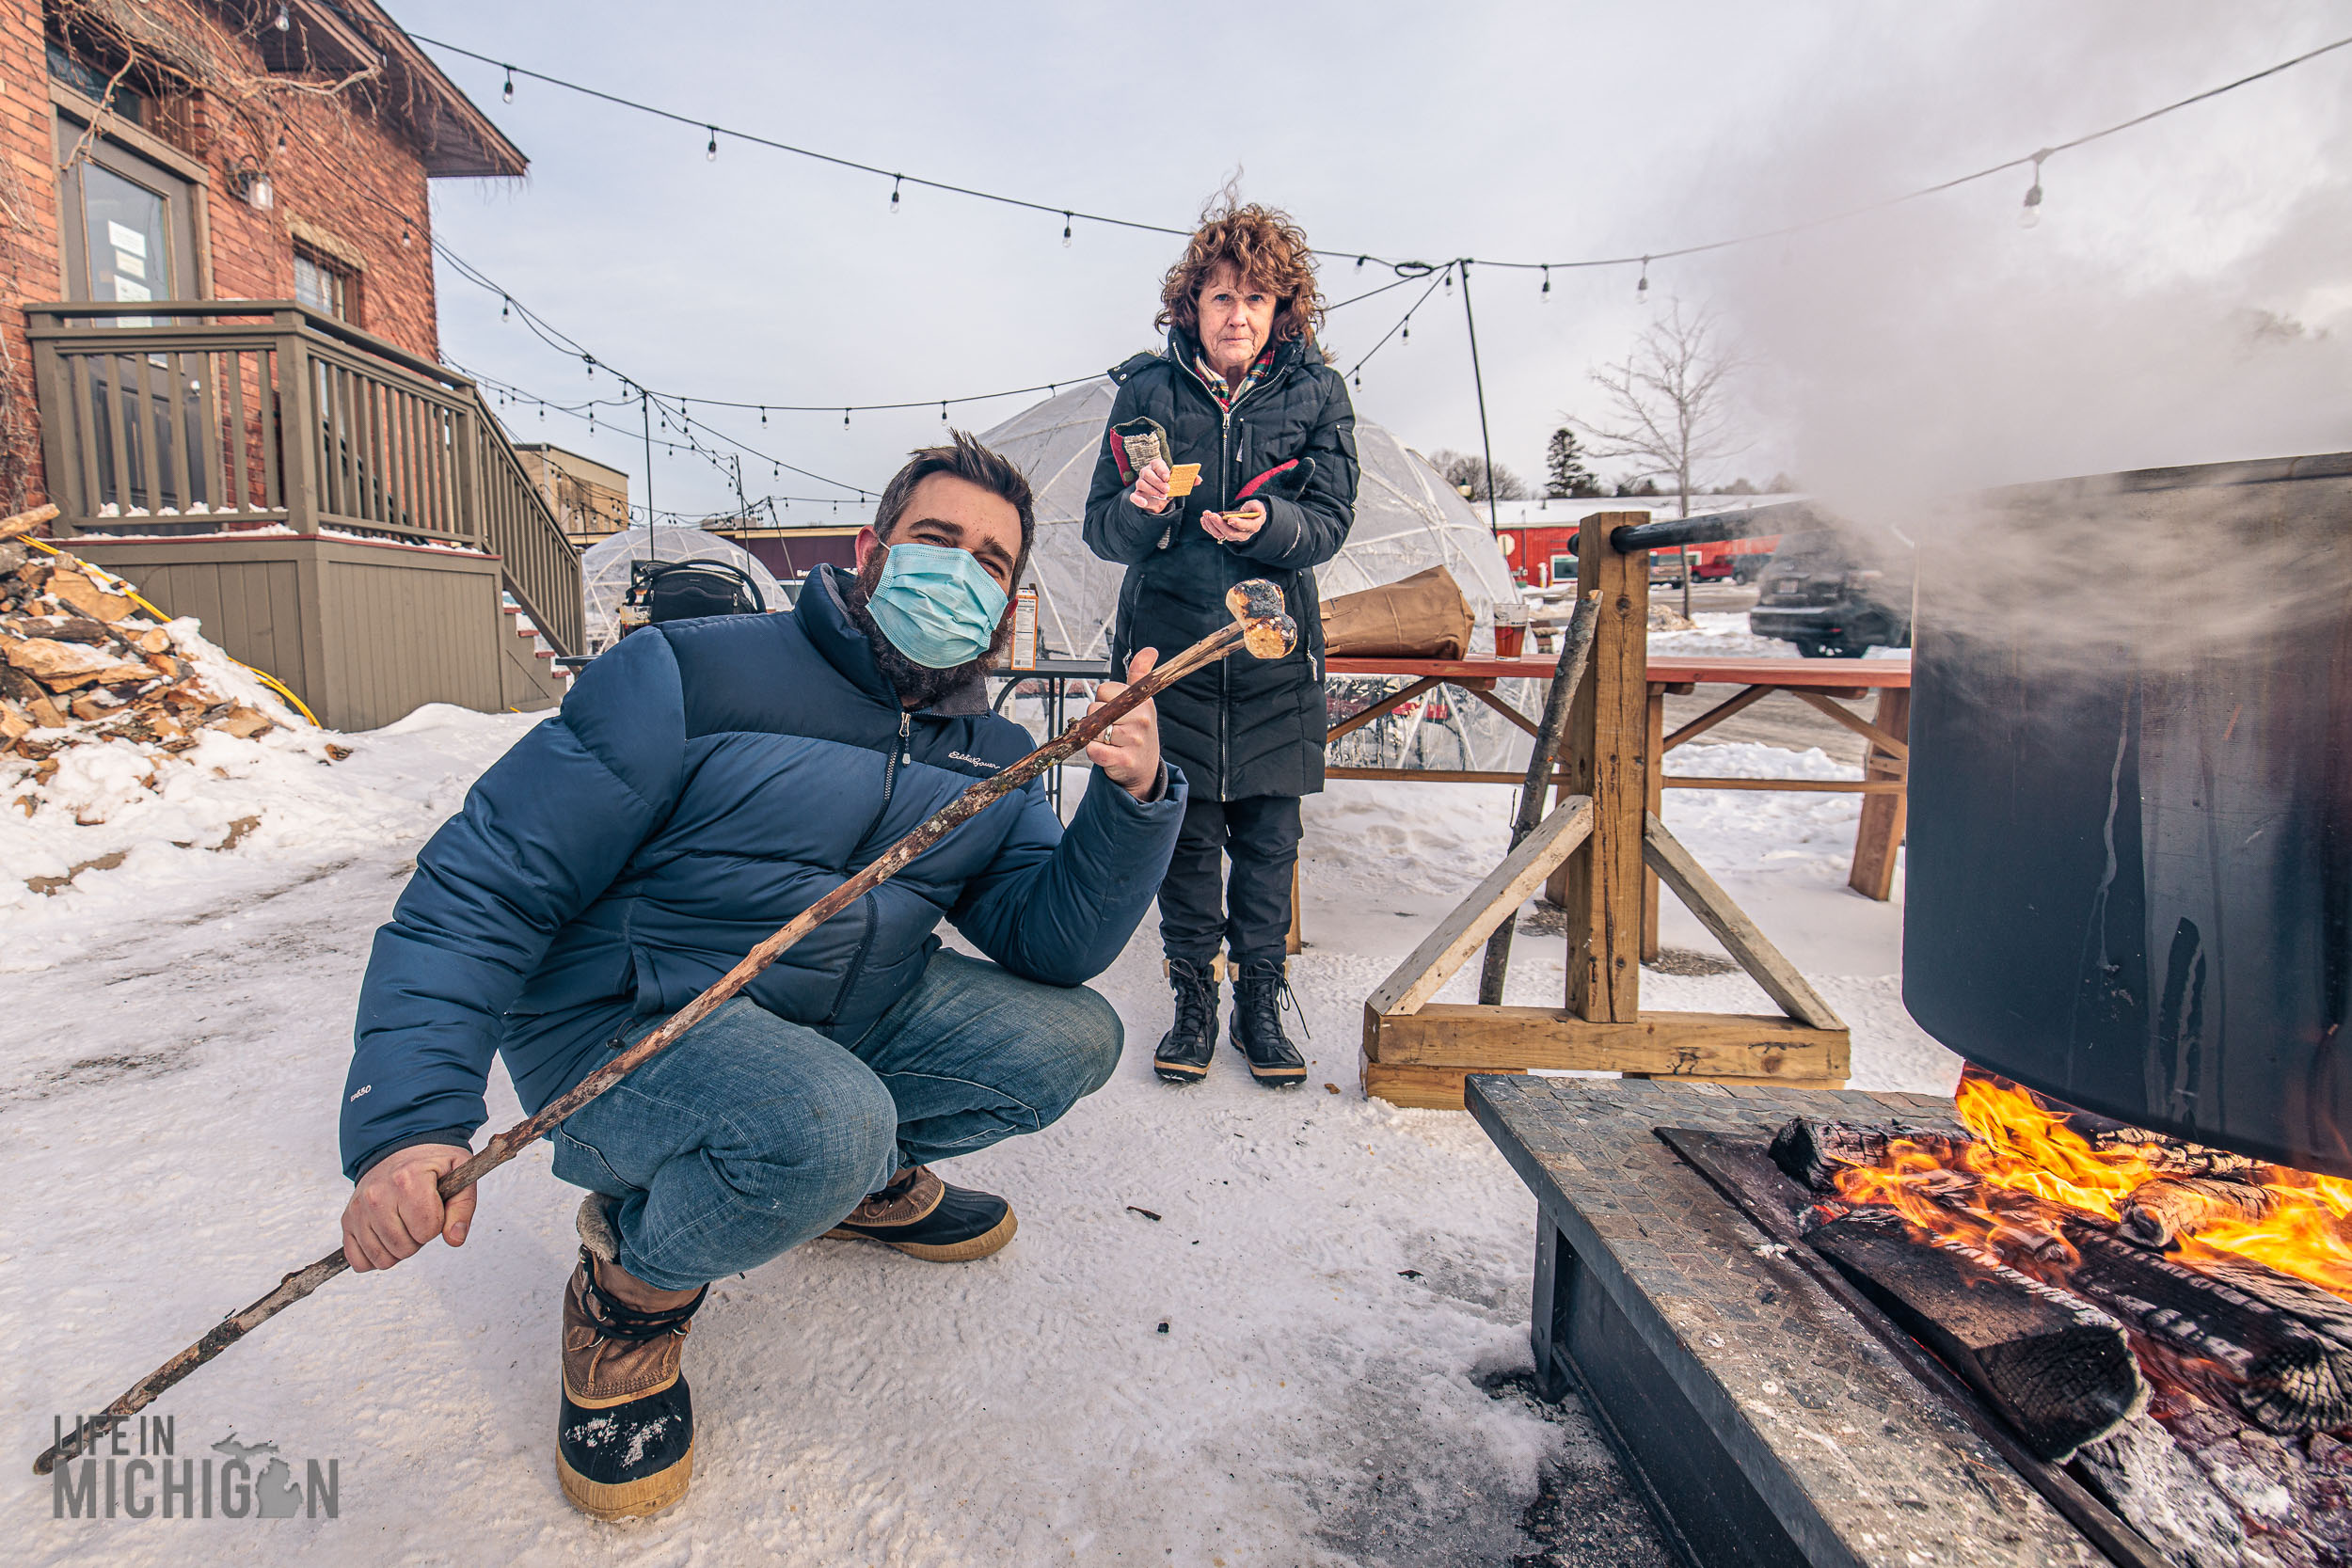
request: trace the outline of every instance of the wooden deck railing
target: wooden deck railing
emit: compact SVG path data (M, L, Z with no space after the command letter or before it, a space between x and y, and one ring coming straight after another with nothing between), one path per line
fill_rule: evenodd
M300 534L341 533L415 544L461 546L501 557L506 588L559 653L578 654L584 643L579 556L522 468L507 436L468 379L292 302L172 301L138 304L55 304L27 307L49 482L59 534L203 534L278 525Z

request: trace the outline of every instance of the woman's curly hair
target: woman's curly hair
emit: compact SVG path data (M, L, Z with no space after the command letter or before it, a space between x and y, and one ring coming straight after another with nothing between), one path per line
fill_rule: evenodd
M1198 293L1220 263L1232 263L1245 282L1264 288L1279 300L1269 340L1276 343L1298 337L1311 342L1326 312L1314 274L1313 255L1302 229L1285 213L1258 204L1236 205L1229 190L1204 215L1184 254L1164 276L1156 326L1175 325L1198 334Z

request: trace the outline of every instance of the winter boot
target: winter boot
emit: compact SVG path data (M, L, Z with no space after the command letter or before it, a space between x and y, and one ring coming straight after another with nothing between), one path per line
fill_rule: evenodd
M558 1433L559 1481L572 1505L597 1519L615 1520L656 1513L683 1499L691 1479L693 1439L690 1389L680 1371L681 1350L692 1316L707 1296L707 1286L681 1307L650 1312L632 1307L603 1288L598 1270L613 1266L617 1246L604 1196L591 1194L578 1217L583 1246L564 1295L561 1361L563 1390Z
M827 1236L839 1239L866 1239L881 1242L920 1259L947 1262L978 1259L1001 1250L1014 1236L1018 1225L1005 1198L946 1184L926 1166L915 1165L901 1171L885 1189L867 1196Z
M1259 958L1241 967L1234 982L1235 1003L1230 1028L1232 1042L1249 1060L1251 1075L1259 1084L1271 1087L1295 1086L1304 1082L1307 1069L1303 1057L1283 1033L1279 1016L1280 1003L1287 997L1296 1008L1295 998L1290 993L1281 961Z
M1174 993L1175 1016L1173 1024L1156 1047L1153 1066L1159 1079L1175 1084L1195 1084L1205 1078L1213 1055L1218 1007L1212 963L1171 958L1167 960L1168 976Z

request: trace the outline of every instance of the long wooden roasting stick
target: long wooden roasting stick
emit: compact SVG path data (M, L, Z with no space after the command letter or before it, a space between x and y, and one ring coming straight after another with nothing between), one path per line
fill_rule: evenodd
M444 1203L510 1159L674 1042L733 996L804 936L887 879L962 823L1085 746L1123 716L1184 676L1231 655L1238 645L1259 658L1281 657L1295 646L1297 633L1278 588L1263 579L1249 579L1227 591L1226 605L1235 620L1144 675L1099 709L1078 720L1063 735L964 792L746 955L735 967L657 1029L619 1053L534 1116L491 1138L487 1145L439 1179L438 1189ZM340 1249L287 1275L266 1295L226 1319L35 1459L35 1474L49 1474L59 1460L69 1459L277 1314L311 1293L350 1266Z

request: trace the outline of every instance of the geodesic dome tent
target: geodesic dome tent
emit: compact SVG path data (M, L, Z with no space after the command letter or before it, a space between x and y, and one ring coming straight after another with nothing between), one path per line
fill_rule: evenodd
M984 433L978 439L1023 467L1036 491L1037 537L1028 577L1040 588L1040 618L1044 641L1057 654L1094 659L1106 656L1123 566L1095 558L1081 537L1085 501L1116 388L1104 376L1067 388ZM1449 568L1483 621L1496 599L1516 594L1508 567L1486 522L1422 459L1384 427L1359 419L1355 428L1362 473L1354 525L1342 553L1316 573L1324 599L1387 583L1442 563Z
M754 581L770 611L787 608L787 596L773 574L746 550L728 540L696 528L659 525L650 529L631 527L592 545L580 557L588 652L600 652L615 639L617 610L628 589L632 563L650 560L672 562L697 560L720 561L742 570Z

